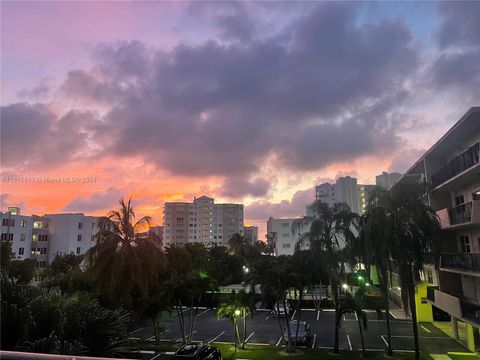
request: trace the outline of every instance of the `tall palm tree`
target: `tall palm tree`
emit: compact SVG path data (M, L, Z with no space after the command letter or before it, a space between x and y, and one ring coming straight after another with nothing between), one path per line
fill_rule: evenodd
M420 351L415 300L415 288L420 279L420 274L423 269L425 254L430 253L438 254L437 249L437 242L433 241L439 229L439 222L434 210L424 202L427 187L417 184L402 183L392 188L382 200L380 205L388 211L392 228L392 257L398 266L400 282L402 290L402 301L405 307L410 309L411 314L415 347L415 359L420 360Z
M389 300L388 280L391 266L391 250L393 245L392 226L390 222L391 218L387 210L378 205L382 198L387 196L386 191L378 187L371 193L368 205L360 220L360 234L359 238L364 252L363 256L366 264L370 264L376 267L380 287L386 312L387 340L387 352L389 356L393 356L393 351L391 339L390 311Z
M241 344L242 348L245 349L245 335L241 341L240 337L240 333L238 327L238 319L243 318L244 320L244 330L246 327L246 318L250 316L251 312L249 307L234 302L230 304L226 303L220 305L216 310L218 319L219 317L226 316L231 319L233 328L234 339L235 347L235 353L237 348Z
M88 270L99 290L111 299L118 300L128 306L133 306L133 297L142 297L147 295L151 287L155 284L164 263L162 251L155 240L154 235L148 232L151 217L143 217L135 221L135 213L130 199L126 202L123 198L119 202L120 206L119 210L112 210L107 217L102 219L99 224L99 230L96 236L97 244L89 250L86 257Z
M230 249L230 253L233 255L237 256L246 257L248 256L248 249L249 245L245 237L238 233L236 233L228 240L228 244Z
M309 244L311 250L315 256L323 259L324 265L328 273L332 292L333 294L335 310L338 312L340 303L338 287L339 283L340 261L339 252L341 248L350 243L355 239L353 229L356 224L357 215L351 211L348 205L343 203L339 203L331 207L327 204L317 200L310 206L311 212L302 218L294 222L292 226L292 232L299 232L304 228L309 226L309 231L300 235L297 247L299 247ZM334 353L339 353L339 327L335 321Z

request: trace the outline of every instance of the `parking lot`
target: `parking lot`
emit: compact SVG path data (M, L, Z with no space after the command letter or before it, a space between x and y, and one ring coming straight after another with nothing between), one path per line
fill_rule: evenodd
M228 342L233 343L234 339L231 320L224 318L218 319L214 309L201 308L196 316L196 323L191 340L205 343L216 342ZM285 327L285 319L280 319L280 325L277 319L269 310L259 309L247 321L247 344L267 344L277 346L284 346L281 334L280 326ZM333 310L327 309L316 311L312 309L303 309L300 314L301 320L307 321L311 327L312 341L311 348L333 348L334 336L334 322L335 314ZM465 351L464 347L429 323L420 323L419 327L420 343L423 351L434 353L440 353L450 351ZM366 312L369 320L367 329L364 333L365 345L369 351L383 351L386 346L386 322L384 313L382 319L378 319L376 312ZM414 347L411 320L397 319L390 315L392 335L392 345L395 350L412 351ZM356 350L361 349L361 341L355 314L349 314L344 317L341 326L339 336L340 348L347 350ZM178 317L174 314L161 322L166 329L161 336L161 341L182 342ZM153 330L147 320L144 325L131 332L131 336L154 341ZM183 313L186 321L190 315L190 309L184 309ZM243 334L243 320L239 320L240 333ZM291 318L299 319L296 311L291 314Z

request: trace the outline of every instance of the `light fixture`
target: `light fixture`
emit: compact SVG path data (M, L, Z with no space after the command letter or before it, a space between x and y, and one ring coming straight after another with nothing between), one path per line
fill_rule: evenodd
M234 312L235 316L240 316L241 312L239 309L236 309Z
M342 286L344 290L345 288L345 290L348 289L348 286L345 282Z

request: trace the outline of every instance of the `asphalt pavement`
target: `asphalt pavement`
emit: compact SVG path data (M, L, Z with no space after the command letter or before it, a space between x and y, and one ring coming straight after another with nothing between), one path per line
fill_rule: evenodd
M246 334L247 344L268 344L276 346L284 346L280 328L284 329L286 324L285 319L278 319L269 310L261 309L255 312L251 318L247 318ZM214 309L200 308L196 316L195 326L191 340L205 343L218 342L234 342L233 325L230 319L217 317ZM304 309L299 313L295 311L290 314L291 318L306 320L310 325L313 339L311 347L332 349L334 340L334 326L335 312L329 309L317 311L312 309ZM466 351L463 346L442 332L431 323L420 323L418 327L422 350L431 353L445 353L449 351ZM364 332L365 347L371 351L384 351L387 344L385 312L380 319L375 311L367 312L368 321L367 328ZM413 351L414 347L412 332L412 321L407 319L398 319L390 314L393 350L404 351ZM361 340L357 320L355 314L349 314L343 317L339 334L339 340L340 348L347 350L356 350L361 349ZM161 321L166 330L161 336L161 341L182 342L181 333L177 314L172 314L172 316ZM154 340L154 333L150 322L146 321L131 333L130 336L152 341ZM187 324L190 314L190 309L184 309L183 314ZM240 332L243 336L243 320L239 319Z

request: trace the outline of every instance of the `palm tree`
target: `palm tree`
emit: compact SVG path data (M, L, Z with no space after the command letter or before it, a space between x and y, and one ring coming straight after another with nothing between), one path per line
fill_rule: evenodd
M362 356L366 356L364 337L363 330L367 328L367 318L366 314L363 310L365 289L361 286L354 295L348 292L346 294L340 301L338 309L335 314L335 322L339 324L336 326L340 327L342 318L345 314L350 313L355 313L356 315L362 346Z
M248 245L249 245L245 237L238 233L236 233L228 240L228 244L230 249L231 254L235 256L247 257L248 255Z
M99 224L99 230L96 236L97 244L87 252L87 259L88 270L99 290L112 299L119 300L129 307L133 305L133 297L138 296L142 297L147 295L151 287L156 283L163 264L163 254L152 234L147 231L150 224L150 217L143 217L135 222L135 215L130 198L127 203L122 198L119 202L120 210L112 210L107 217L102 219Z
M385 306L386 314L387 338L387 352L389 356L393 356L393 351L391 339L390 311L389 300L388 280L391 264L392 232L392 225L389 223L391 218L385 208L379 207L379 202L383 197L387 196L385 191L380 188L376 188L370 195L369 203L365 211L360 220L360 237L362 245L360 248L364 250L364 258L365 263L374 265L377 271L380 288Z
M298 242L297 247L299 247L309 244L311 251L317 258L322 259L329 276L329 280L333 294L335 309L337 311L340 304L338 288L339 284L339 251L343 246L352 242L355 238L354 234L352 230L356 223L357 215L351 212L349 206L343 203L339 203L331 207L327 204L317 200L310 207L311 213L294 222L292 226L292 232L296 232L301 231L304 227L309 226L309 231L301 235ZM334 353L339 353L339 331L338 324L335 322Z
M240 338L240 335L238 327L238 319L243 318L244 320L244 330L246 327L246 318L252 314L249 307L234 302L230 304L225 303L220 305L217 309L217 317L219 318L223 316L226 316L232 320L233 331L235 347L235 353L237 349L237 346L241 344L242 348L245 349L245 335L243 338L243 342Z
M402 301L405 307L410 309L411 314L415 347L415 360L420 360L420 351L415 300L415 288L420 279L420 274L423 269L425 254L430 253L438 254L436 247L437 243L433 241L439 229L439 223L435 211L423 201L426 193L426 187L418 184L400 183L393 187L381 201L380 205L388 211L392 228L392 257L396 262L399 272L401 288L407 291L402 291Z

